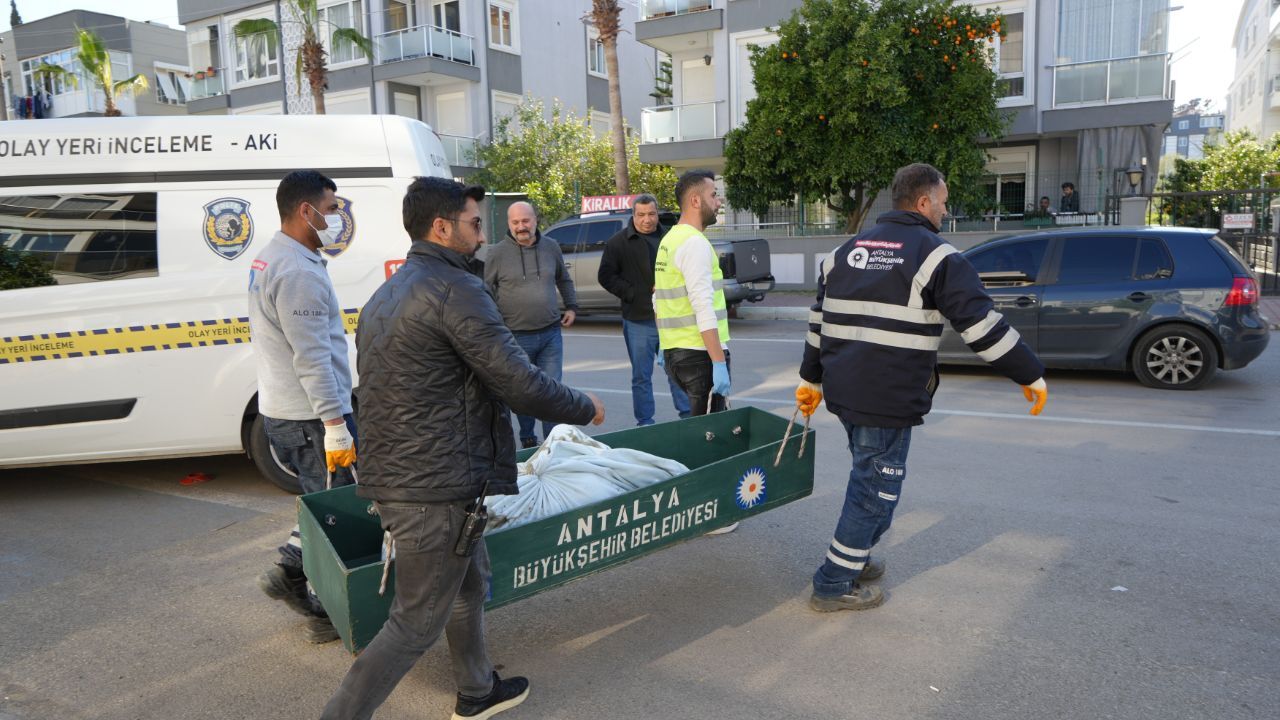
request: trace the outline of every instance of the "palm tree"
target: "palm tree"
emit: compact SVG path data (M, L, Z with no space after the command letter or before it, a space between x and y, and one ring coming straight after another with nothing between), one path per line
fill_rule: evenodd
M329 38L336 48L354 44L366 57L372 58L372 42L353 28L340 27L320 16L317 0L284 0L293 18L283 22L296 22L302 26L303 38L296 55L295 68L299 94L302 88L302 78L305 73L314 103L316 114L325 114L324 91L327 87L327 74L326 51L321 41L322 25L330 25L334 28ZM273 20L262 18L239 21L234 27L235 36L242 38L269 33L280 34L280 26Z
M620 20L621 8L617 0L592 0L592 9L589 17L597 31L599 39L604 48L608 82L611 124L610 126L614 157L616 193L624 195L630 194L627 160L627 148L624 130L617 51L617 38L620 31Z
M116 99L122 93L135 93L147 90L148 84L146 76L140 73L124 80L114 81L110 54L103 41L97 34L89 30L77 29L77 39L78 45L75 58L84 74L103 90L105 101L104 117L119 117L123 114L116 105ZM80 74L57 65L42 64L32 73L39 77L60 77L74 86L78 86Z

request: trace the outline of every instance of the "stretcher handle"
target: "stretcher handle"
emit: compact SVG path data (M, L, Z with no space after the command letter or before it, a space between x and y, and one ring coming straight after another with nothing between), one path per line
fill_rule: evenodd
M801 411L797 405L792 415L784 432L783 440L775 457L773 467L778 467L787 444L797 415ZM811 415L805 415L801 444L797 455L797 459L802 458L806 447Z

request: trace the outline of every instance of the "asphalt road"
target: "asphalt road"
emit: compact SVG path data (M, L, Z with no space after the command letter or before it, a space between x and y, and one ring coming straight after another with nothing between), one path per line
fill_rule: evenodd
M1031 419L1017 386L983 369L947 371L929 421L915 432L898 519L882 543L888 602L874 611L820 615L808 610L809 579L832 533L847 476L848 457L837 421L824 412L815 417L818 468L813 496L762 515L730 535L697 539L500 609L488 616L491 654L504 673L529 674L533 694L510 718L1161 718L1274 718L1280 715L1279 482L1280 352L1274 348L1246 370L1222 374L1203 392L1152 391L1119 374L1052 372L1046 414ZM0 471L0 720L168 718L315 718L351 661L339 644L313 647L302 640L300 619L260 594L254 582L292 522L294 500L261 480L244 457L225 457ZM799 322L735 321L733 401L789 415L801 343ZM609 407L605 431L630 426L629 371L617 321L585 319L566 338L566 381L601 393ZM377 718L447 718L454 694L444 647L437 647L406 677ZM178 480L194 470L213 474L212 481L184 487ZM667 397L658 395L663 419L674 419Z

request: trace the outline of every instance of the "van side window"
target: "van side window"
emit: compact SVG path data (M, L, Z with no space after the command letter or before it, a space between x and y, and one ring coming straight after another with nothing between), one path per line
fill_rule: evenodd
M68 193L56 195L0 196L0 245L18 255L33 258L60 284L157 276L158 271L156 193Z

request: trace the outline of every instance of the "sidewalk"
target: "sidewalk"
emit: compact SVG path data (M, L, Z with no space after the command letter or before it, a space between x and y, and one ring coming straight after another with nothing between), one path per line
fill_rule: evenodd
M775 291L766 295L765 299L758 303L742 303L737 309L737 317L744 319L790 320L807 320L809 309L815 298L814 293L803 291ZM1272 331L1280 330L1280 296L1268 296L1260 298L1260 311Z

